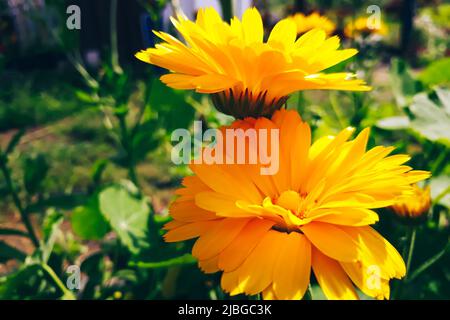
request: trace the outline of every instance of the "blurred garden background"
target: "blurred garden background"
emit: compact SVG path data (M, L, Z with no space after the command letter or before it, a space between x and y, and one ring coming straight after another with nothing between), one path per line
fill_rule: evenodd
M183 12L193 20L198 7L213 6L228 20L234 15L240 16L247 7L255 6L261 11L266 26L272 27L278 20L298 13L309 14L316 12L328 18L332 24L331 33L340 37L344 47L357 47L360 53L352 59L334 67L332 71L351 70L375 89L367 93L311 91L296 93L289 98L286 107L296 109L312 126L314 136L337 133L345 127L372 128L370 145L394 145L398 153L411 154L411 167L432 172L432 178L427 181L431 191L431 207L425 218L413 225L404 223L389 209L379 210L380 221L375 227L408 259L412 231L415 238L410 273L404 281L392 281L392 299L450 299L449 213L450 149L450 4L437 0L336 1L332 0L264 1L126 0L0 0L0 299L226 299L231 298L220 290L220 275L203 275L190 254L191 244L168 244L163 242L161 226L168 221L168 207L183 176L190 174L187 167L174 165L170 159L172 131L178 128L192 129L193 120L201 120L209 129L230 123L233 118L217 113L207 95L169 89L158 80L164 71L138 61L134 56L137 51L153 46L157 41L151 30L164 30L177 36L168 19L175 12ZM357 21L375 15L379 7L382 29L358 28ZM66 10L71 5L77 5L81 12L80 28L69 28L70 18L75 11ZM315 300L324 298L319 288L313 284L312 295ZM79 266L81 283L70 277L78 272L69 266Z

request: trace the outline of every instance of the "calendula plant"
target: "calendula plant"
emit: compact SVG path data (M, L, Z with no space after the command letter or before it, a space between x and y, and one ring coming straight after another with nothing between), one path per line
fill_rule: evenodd
M381 58L390 56L381 41L370 47L366 41L370 37L363 11L364 3L354 1L309 3L311 15L291 11L275 23L273 12L288 12L282 4L245 9L241 18L233 16L233 1L220 1L222 17L214 8L200 8L193 22L184 15L180 1L137 1L148 14L141 17L142 31L152 47L137 52L133 66L119 56L118 18L121 14L118 0L108 2L110 38L108 50L98 53L104 62L95 67L86 67L77 47L77 34L51 27L48 34L65 54L70 68L75 71L73 97L55 95L51 110L64 107L52 120L71 115L79 121L75 129L69 121L61 121L64 160L54 156L58 131L54 127L42 141L46 148L30 147L34 131L18 130L0 141L0 192L5 213L16 213L18 223L0 227L0 299L356 299L420 299L449 297L448 279L449 163L449 92L445 69L449 62L444 59L419 72L411 72L407 62L395 58L380 72ZM44 96L30 85L11 83L0 96L3 114L15 109L32 114L20 106L42 97L33 107L42 109ZM188 162L178 166L171 162L172 131L194 134ZM207 136L213 128L221 139L199 141L195 133ZM78 157L83 157L84 183L76 183L80 171ZM167 26L162 10L172 10L171 25ZM85 139L90 144L74 151L69 147ZM21 119L11 123L5 115L6 129L17 127ZM276 161L275 171L268 170L267 158ZM391 37L390 21L389 28L383 24L383 36ZM47 111L40 110L37 125L48 125L40 120ZM337 36L347 33L346 41ZM344 21L355 22L345 28ZM242 144L242 136L250 142Z
M296 112L281 109L288 95L298 90L327 89L366 91L371 89L361 80L351 79L352 75L344 73L328 74L318 72L353 56L357 51L353 49L338 50L339 37L326 38L325 30L313 29L297 39L297 27L291 18L277 23L264 43L262 20L257 10L252 8L245 12L241 21L235 18L225 23L214 9L200 9L195 23L179 16L171 21L185 40L185 44L165 33L155 32L164 42L137 54L139 59L168 69L172 72L161 77L162 81L173 88L190 89L210 94L217 109L238 119L230 127L236 129L276 129L280 132L276 142L280 150L280 169L274 176L261 176L260 165L212 164L190 164L195 176L184 179L184 187L178 191L179 197L169 209L173 221L166 224L166 241L173 242L196 238L192 253L205 273L222 272L221 287L231 295L243 293L250 295L261 294L266 299L301 299L309 286L311 268L326 297L332 299L358 299L353 284L367 295L380 299L390 297L389 279L405 277L406 268L401 256L385 239L369 226L378 221L378 216L372 209L391 206L400 195L413 192L412 184L430 177L428 172L415 170L403 164L410 158L405 155L388 156L394 149L378 146L366 151L369 132L366 128L352 141L347 141L354 130L347 128L335 137L326 136L311 145L311 130ZM378 286L372 286L368 280L375 273L378 278ZM262 150L246 149L244 154L251 156ZM223 157L237 156L228 151Z

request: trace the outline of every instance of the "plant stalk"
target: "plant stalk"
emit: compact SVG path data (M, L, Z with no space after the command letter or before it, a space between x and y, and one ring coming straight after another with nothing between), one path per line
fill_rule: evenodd
M407 260L406 267L406 278L408 278L410 268L412 260L416 237L416 229L417 228L413 227L410 232L410 243L409 247Z
M26 228L29 237L35 247L39 247L39 241L34 231L33 227L26 211L23 207L18 195L14 188L10 172L7 166L7 159L0 159L0 168L4 176L7 188L13 199L13 201L20 214L22 221Z
M119 74L123 74L123 70L120 65L119 60L118 46L117 31L117 17L118 1L116 0L112 0L111 2L110 13L110 34L111 40L110 38L111 46L111 61L112 67L115 73Z
M121 114L117 116L119 121L121 139L121 143L127 155L127 160L128 174L130 179L135 185L139 190L140 187L136 172L133 156L133 148L130 142L131 138L129 134L126 122L125 115Z
M68 300L76 300L76 296L69 290L66 287L51 267L44 263L40 265L47 273L52 279L54 282L63 293L63 297Z

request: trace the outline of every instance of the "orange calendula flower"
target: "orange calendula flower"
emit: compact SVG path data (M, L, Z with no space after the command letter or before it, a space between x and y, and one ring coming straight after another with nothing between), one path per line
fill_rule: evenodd
M334 23L329 19L325 16L321 16L319 13L315 12L307 16L302 13L297 13L289 18L293 20L297 27L297 34L302 34L306 32L317 28L324 30L327 35L329 35L333 33L336 27Z
M413 185L412 190L401 195L391 207L397 216L411 222L425 219L428 213L431 206L431 202L430 187L421 188L417 185Z
M327 38L324 30L314 29L297 38L297 25L290 19L284 19L276 24L265 42L262 18L256 8L246 9L241 22L236 16L227 24L213 8L199 10L196 21L192 22L181 16L172 19L172 23L184 39L184 43L167 33L155 31L156 35L164 41L151 48L137 53L136 57L142 61L168 69L170 73L162 76L161 80L170 87L177 89L192 89L198 92L212 94L214 104L220 111L238 118L244 118L248 116L270 116L285 103L288 95L298 90L323 89L366 91L371 89L361 80L355 79L355 75L350 73L322 73L322 71L352 57L357 53L357 49L347 49L339 50L340 42L338 37Z
M165 241L173 242L197 238L191 254L198 259L200 268L207 273L222 272L221 287L231 295L244 293L250 295L261 293L265 299L302 299L308 286L312 269L326 297L330 299L358 299L355 286L367 295L381 299L389 297L389 279L402 277L406 274L404 261L394 247L370 226L379 220L373 209L391 206L399 195L412 189L411 184L429 177L428 172L414 170L403 164L410 158L405 155L388 156L394 148L378 146L366 151L369 129L364 129L354 140L349 140L354 129L347 128L334 137L328 136L311 143L311 129L296 112L283 109L275 112L272 118L248 118L236 121L230 126L245 132L276 129L279 149L279 169L274 175L260 175L262 164L190 164L194 175L184 179L182 188L177 191L179 197L170 207L171 222L165 225ZM245 157L262 151L249 143ZM227 157L233 156L231 151L224 151Z
M384 36L388 34L388 29L386 25L381 21L373 21L366 17L360 17L353 21L349 22L344 28L344 32L345 36L349 38L361 37L366 37L370 35L375 35Z

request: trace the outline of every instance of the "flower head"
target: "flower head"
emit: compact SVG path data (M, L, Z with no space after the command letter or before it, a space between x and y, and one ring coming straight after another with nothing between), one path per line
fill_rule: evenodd
M370 297L389 298L389 279L405 276L405 266L401 257L391 244L369 226L379 219L373 209L392 205L400 194L411 190L411 184L428 177L428 172L416 171L403 164L410 158L405 155L388 156L394 148L378 146L366 151L369 130L363 130L354 140L349 140L354 129L345 129L334 137L324 137L311 144L311 129L296 112L283 110L276 111L272 118L249 118L234 122L231 127L243 130L278 130L276 137L279 148L279 171L273 175L260 175L261 164L191 164L194 175L184 179L182 188L177 191L179 198L169 207L173 220L166 225L165 241L173 242L197 238L192 253L199 261L200 268L207 273L222 271L221 285L224 290L232 295L243 293L251 295L261 293L265 299L302 299L309 282L312 269L325 295L330 299L356 299L355 285ZM263 151L249 144L245 156ZM225 156L232 156L233 150L227 150Z
M397 198L394 204L390 207L393 212L399 217L409 222L416 222L423 221L426 217L428 213L431 206L431 202L430 187L421 188L417 185L413 185L412 190L403 194Z
M232 19L230 24L223 21L217 12L212 8L199 10L196 21L192 22L181 16L172 19L172 23L184 39L185 43L166 33L154 32L164 41L152 48L137 53L136 57L142 61L168 69L170 73L162 76L161 80L170 87L177 89L192 89L198 92L212 94L215 105L220 111L238 118L249 116L269 116L283 105L288 95L298 90L317 89L328 89L365 91L370 89L362 80L354 79L354 75L349 73L322 73L321 71L333 66L357 54L357 49L339 50L340 42L338 37L327 38L325 32L320 29L311 30L297 39L297 25L290 19L285 19L277 23L269 35L268 40L264 42L264 30L261 16L255 8L247 9L241 21L236 17Z
M366 37L372 35L383 36L387 35L388 31L386 24L382 21L377 21L374 23L366 17L360 17L353 21L349 22L344 29L344 33L346 37L351 38L362 37Z
M302 13L297 13L289 18L293 20L297 27L297 34L302 34L306 32L317 28L324 30L327 35L329 35L333 33L336 27L334 23L329 19L325 16L321 16L319 13L315 12L307 16Z

